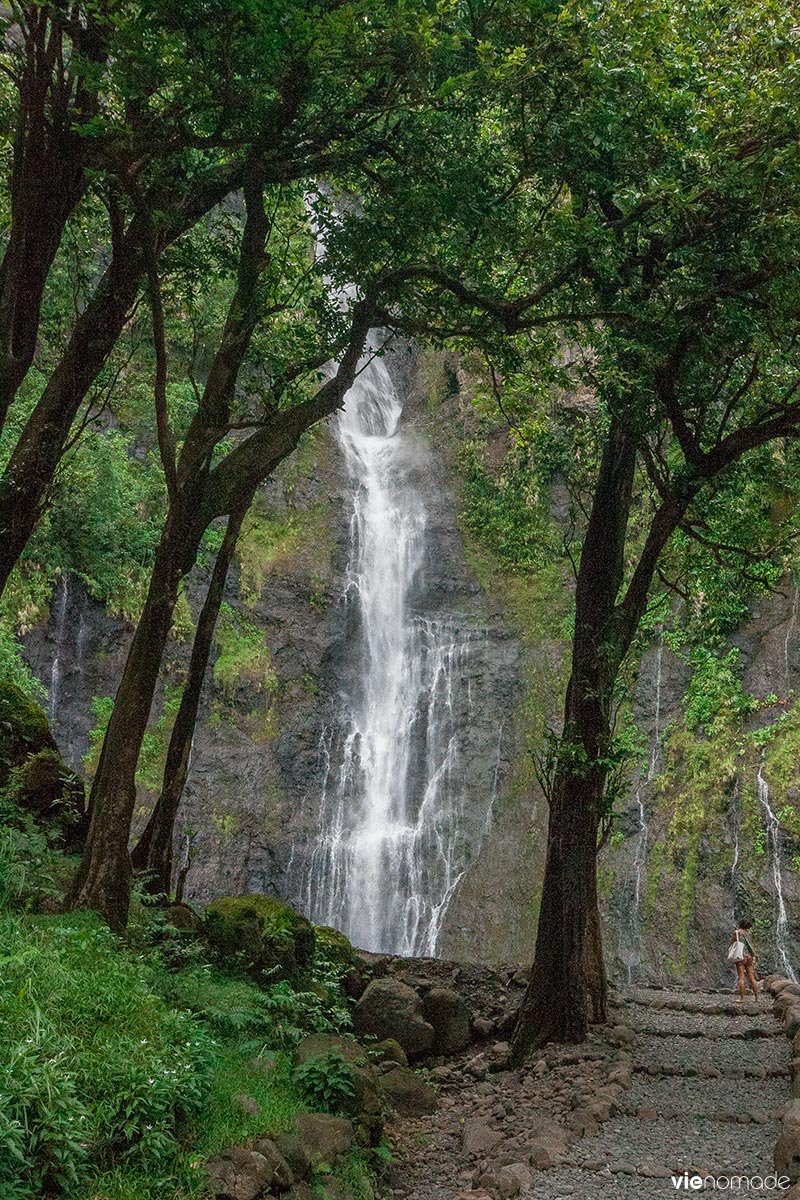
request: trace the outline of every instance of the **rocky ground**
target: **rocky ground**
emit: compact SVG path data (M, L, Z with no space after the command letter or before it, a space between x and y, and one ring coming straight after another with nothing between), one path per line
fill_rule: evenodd
M596 1033L580 1048L547 1048L540 1058L517 1072L502 1068L507 1047L502 1041L470 1048L430 1070L441 1102L437 1112L413 1118L394 1117L387 1129L396 1159L384 1183L385 1194L401 1200L499 1200L513 1196L551 1200L568 1196L645 1200L693 1190L674 1186L671 1176L773 1175L773 1155L782 1113L791 1099L787 1037L772 1016L772 998L766 994L760 1003L739 1004L731 994L632 988L616 997L613 1012L616 1024ZM776 1189L748 1187L747 1195L777 1195Z

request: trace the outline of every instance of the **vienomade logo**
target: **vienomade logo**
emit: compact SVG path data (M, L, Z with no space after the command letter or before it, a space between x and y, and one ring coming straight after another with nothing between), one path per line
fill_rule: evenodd
M759 1193L766 1190L784 1191L789 1188L791 1181L788 1176L771 1175L766 1177L762 1176L726 1175L717 1177L709 1175L690 1174L685 1172L681 1175L671 1175L671 1182L676 1189L691 1191L709 1190L722 1191L735 1194Z

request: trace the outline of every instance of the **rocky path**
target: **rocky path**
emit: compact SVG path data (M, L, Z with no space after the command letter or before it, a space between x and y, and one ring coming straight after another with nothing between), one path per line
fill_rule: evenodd
M780 1115L791 1099L788 1041L772 1014L771 996L756 1003L737 1004L730 994L639 989L620 994L613 1011L617 1024L596 1034L581 1048L547 1048L542 1057L519 1072L500 1069L506 1047L500 1043L476 1055L475 1048L431 1072L440 1089L440 1111L422 1118L395 1121L389 1130L397 1157L387 1182L389 1195L406 1200L499 1200L514 1196L550 1200L565 1196L643 1200L693 1192L687 1181L693 1176L715 1176L718 1190L737 1194L722 1176L772 1177L772 1155L780 1129ZM739 1186L738 1195L763 1196L780 1194L774 1187ZM689 1177L679 1188L671 1178Z

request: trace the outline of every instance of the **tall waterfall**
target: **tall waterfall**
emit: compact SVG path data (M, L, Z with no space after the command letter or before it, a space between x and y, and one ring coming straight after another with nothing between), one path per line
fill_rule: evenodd
M466 865L462 821L466 793L460 773L459 725L469 714L470 696L465 674L471 633L451 620L426 617L413 609L426 557L427 512L412 481L417 450L399 426L402 405L384 362L376 357L364 364L335 426L351 485L352 509L345 597L355 630L349 655L357 668L321 741L324 776L316 836L305 874L302 903L315 922L339 927L356 945L369 950L414 955L434 954L444 915Z
M779 820L770 805L769 786L763 776L763 755L757 778L757 790L759 802L764 810L770 845L772 874L776 897L775 943L782 967L789 979L796 982L796 976L788 957L787 949L788 919L783 890L781 864L781 841Z

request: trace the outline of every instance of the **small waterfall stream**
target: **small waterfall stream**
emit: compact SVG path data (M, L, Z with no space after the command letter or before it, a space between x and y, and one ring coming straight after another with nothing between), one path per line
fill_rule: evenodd
M795 580L793 584L791 613L784 641L784 677L785 691L788 695L790 689L790 646L797 629L798 607L798 601L800 597L800 586Z
M63 676L63 664L69 603L69 576L62 574L59 580L54 606L55 628L54 640L55 644L51 662L50 681L48 691L48 715L51 726L56 725L61 697L61 687Z
M651 751L646 774L639 778L635 794L638 824L633 862L633 899L630 916L632 946L626 957L627 982L632 982L635 968L639 963L639 942L641 938L641 916L642 896L646 872L649 831L647 812L642 793L658 774L661 760L661 723L663 652L663 630L659 636L656 653L656 669L654 707L654 722Z
M758 799L765 813L767 831L770 845L772 875L776 898L775 943L782 968L790 980L797 982L797 978L788 956L788 920L783 889L781 865L781 839L779 822L770 805L769 785L763 776L764 763L763 755L757 778L757 789Z
M384 362L375 357L362 368L335 426L351 485L352 509L345 601L356 620L351 655L358 668L340 703L333 725L323 732L320 746L324 775L316 836L304 875L303 906L315 921L341 929L356 945L369 950L414 955L434 955L445 913L466 866L463 823L466 788L461 770L459 729L471 712L471 692L466 673L471 639L480 635L449 619L435 619L416 612L413 606L425 563L427 514L412 479L418 451L399 427L402 405Z

